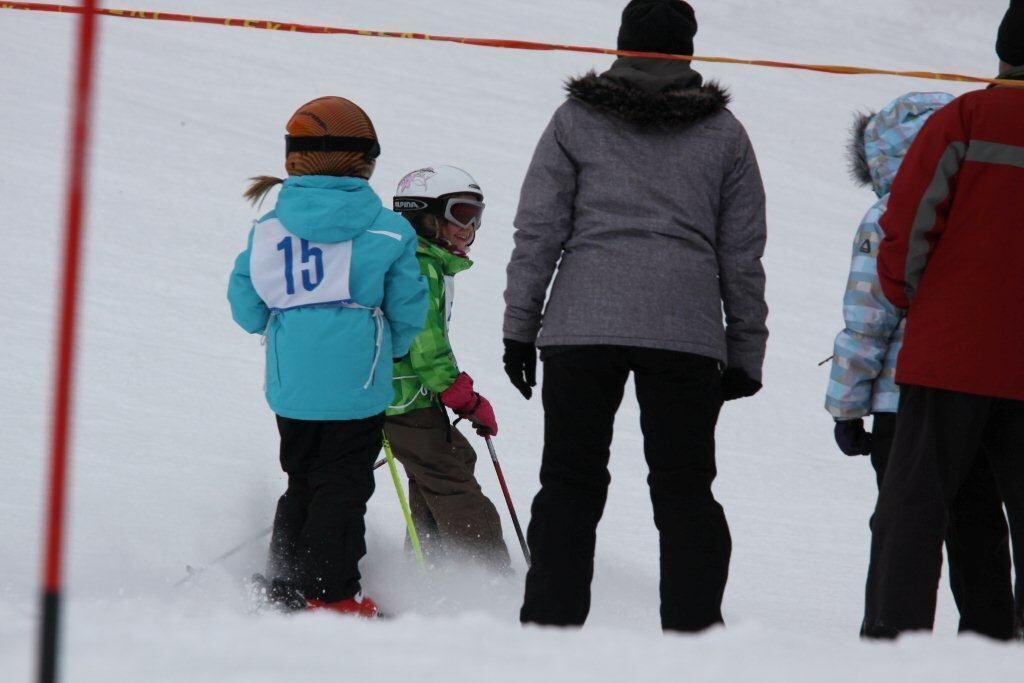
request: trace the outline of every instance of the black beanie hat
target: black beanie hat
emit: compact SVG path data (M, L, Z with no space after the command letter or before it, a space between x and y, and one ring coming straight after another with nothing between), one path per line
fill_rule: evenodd
M631 0L623 11L618 38L618 49L625 51L652 52L693 56L693 39L698 30L694 9L685 0Z
M1010 6L999 28L996 49L999 58L1004 62L1012 66L1024 66L1024 0L1011 0Z

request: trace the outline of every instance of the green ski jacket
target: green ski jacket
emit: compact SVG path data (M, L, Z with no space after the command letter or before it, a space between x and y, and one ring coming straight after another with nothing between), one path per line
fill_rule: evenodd
M450 345L448 333L453 294L453 276L472 267L472 261L420 238L416 253L422 273L428 284L428 308L423 331L412 342L409 353L394 365L394 400L386 414L397 415L439 404L438 394L444 391L455 381L460 371Z

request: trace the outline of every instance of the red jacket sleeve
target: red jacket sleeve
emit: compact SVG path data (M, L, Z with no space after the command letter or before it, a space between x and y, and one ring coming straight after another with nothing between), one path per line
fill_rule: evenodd
M880 221L885 234L878 255L878 276L885 296L898 308L908 308L928 260L945 227L948 211L955 195L956 178L965 157L970 137L965 118L964 99L960 98L937 112L926 123L911 146L893 184L887 210Z

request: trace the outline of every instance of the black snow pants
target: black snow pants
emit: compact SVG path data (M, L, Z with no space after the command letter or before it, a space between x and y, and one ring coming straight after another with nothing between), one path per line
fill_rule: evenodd
M711 485L716 475L714 430L722 403L718 361L686 353L626 347L549 347L542 350L545 439L540 477L541 487L533 502L527 538L532 556L520 618L525 623L566 626L583 624L589 612L597 526L604 510L610 478L608 470L614 418L630 371L634 374L655 524L660 534L661 620L663 629L693 632L722 622L721 606L731 553L731 540L723 509L712 495Z
M364 419L343 421L305 421L276 416L281 439L280 460L282 468L288 475L288 488L278 501L271 541L268 574L295 582L307 598L330 602L347 599L360 591L358 562L366 553L364 519L367 503L374 490L373 463L382 446L384 414Z
M979 457L975 461L958 493L950 505L945 540L949 570L949 584L961 617L959 627L960 632L1002 633L1006 622L1001 612L1005 607L1007 540L1007 527L1004 519L1003 506L992 470L986 457ZM873 418L871 463L875 470L878 485L881 489L895 434L897 419L895 413L876 413ZM998 611L994 615L987 612L994 608Z
M954 577L961 593L961 629L1005 640L1013 634L1014 615L1006 521L998 504L994 507L976 468L990 468L1013 527L1019 529L1024 513L1024 402L908 385L902 387L895 438L872 523L871 561L868 574L863 635L870 637L893 637L904 631L932 629L934 620L937 589L942 561L941 546L948 527L950 533L951 565L959 566L959 578Z

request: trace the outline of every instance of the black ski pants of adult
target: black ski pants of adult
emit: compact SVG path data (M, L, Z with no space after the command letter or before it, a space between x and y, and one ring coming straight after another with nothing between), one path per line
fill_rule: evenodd
M655 524L660 534L661 618L663 630L694 632L722 622L721 606L731 553L731 540L723 509L713 496L711 486L716 475L714 430L722 403L720 366L716 360L692 354L642 348L604 346L543 348L544 373L542 393L545 416L545 439L540 477L541 487L533 502L527 538L532 555L520 617L523 623L564 626L583 625L590 608L597 526L604 510L610 478L608 467L614 420L630 372L634 374Z
M942 562L942 541L949 528L954 554L950 562L960 568L961 628L1000 639L1012 637L1014 616L1006 522L1000 509L972 491L981 480L975 468L990 467L1013 527L1020 529L1024 504L1024 402L980 396L927 387L908 385L902 387L895 436L872 523L872 541L862 636L890 638L907 631L932 629Z
M269 571L271 575L287 579L300 587L305 597L330 602L347 599L360 591L359 561L366 553L364 520L366 505L374 490L373 461L381 451L384 414L364 419L340 421L305 421L276 416L281 439L280 456L281 467L288 475L287 489L278 502L271 541Z
M994 475L986 457L977 457L958 493L949 506L945 541L949 571L948 582L961 617L959 627L960 632L978 632L989 635L1005 636L1006 564L1008 535L1002 503ZM876 474L876 481L881 489L891 452L897 421L896 413L876 413L873 418L871 462ZM1014 552L1021 550L1021 543L1013 543ZM1015 622L1020 620L1018 608ZM1015 561L1013 566L1022 567L1020 563Z

